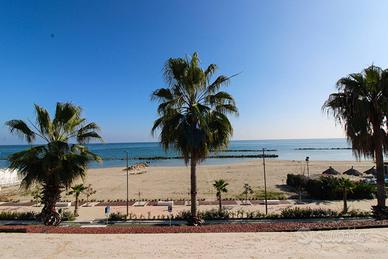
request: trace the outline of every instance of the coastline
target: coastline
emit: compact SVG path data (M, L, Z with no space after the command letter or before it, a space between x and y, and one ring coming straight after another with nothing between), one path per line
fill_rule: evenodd
M237 140L231 141L225 150L209 153L210 157L215 156L219 158L209 158L205 160L204 164L211 165L231 164L236 162L254 160L258 158L262 155L262 148L266 150L265 154L269 156L276 156L280 160L304 160L307 156L312 160L325 160L329 161L334 160L342 161L355 159L350 148L349 144L346 139L337 138L333 139L289 139L267 140ZM168 166L173 165L184 166L183 159L176 159L182 157L179 153L173 150L165 151L158 142L140 142L136 143L96 143L87 145L91 151L99 155L103 160L103 164L91 163L90 168L101 168L120 167L126 164L126 152L128 152L130 165L141 162L149 161L152 166ZM6 159L11 154L25 149L29 147L28 145L0 145L0 168L7 167L8 163Z

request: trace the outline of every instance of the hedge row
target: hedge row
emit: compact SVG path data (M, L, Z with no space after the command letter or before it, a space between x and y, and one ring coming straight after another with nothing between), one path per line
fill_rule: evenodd
M340 188L340 178L335 177L331 176L322 176L317 179L310 179L305 176L301 175L287 174L287 185L291 186L297 190L302 189L306 191L308 195L315 199L330 200L340 200L343 198L343 194ZM376 192L376 186L372 184L366 183L359 181L353 181L352 191L348 193L348 199L373 199Z
M37 216L37 214L33 212L23 212L5 211L1 211L0 214L0 220L35 220Z

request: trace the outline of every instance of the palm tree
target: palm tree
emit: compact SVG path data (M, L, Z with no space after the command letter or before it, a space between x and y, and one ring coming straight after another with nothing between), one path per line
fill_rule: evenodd
M221 179L219 180L215 180L214 184L213 182L213 187L215 188L217 192L216 193L217 198L219 202L219 213L223 212L222 211L222 193L226 193L228 192L227 187L230 184L225 181L226 180Z
M245 201L247 205L248 202L248 196L249 194L253 194L253 192L252 188L249 184L245 183L243 187L243 195L245 195Z
M99 161L100 157L89 151L85 144L92 140L101 140L100 136L97 132L99 129L95 123L87 123L86 119L81 117L81 107L68 103L57 103L54 119L51 119L47 110L35 104L36 119L36 123L28 123L21 120L13 120L6 122L11 132L17 134L31 144L38 138L45 144L32 146L26 150L12 154L9 158L11 168L19 171L23 178L21 186L27 189L35 183L42 185L42 200L44 205L41 214L41 218L46 225L56 225L60 223L60 215L56 212L55 207L60 198L61 191L70 187L73 181L80 177L84 178L89 161ZM70 144L71 141L76 144Z
M197 189L196 170L197 164L204 160L208 155L210 150L217 150L226 147L232 134L232 126L227 116L229 114L233 114L237 115L237 109L233 97L226 92L220 90L221 87L228 84L230 77L220 75L213 82L211 79L218 67L214 64L209 65L205 70L201 68L197 52L190 57L182 58L170 58L166 63L164 69L165 79L168 87L158 89L152 93L152 99L159 103L158 110L159 118L155 121L151 132L155 134L156 130L160 129L160 141L165 150L172 148L181 153L187 166L190 161L191 173L191 206L192 224L196 225L200 222L197 216Z
M76 196L75 197L75 205L74 214L76 217L79 216L78 213L78 203L80 194L84 193L87 189L87 187L82 184L78 184L76 185L71 187L71 191L67 194L72 195Z
M348 179L344 178L340 178L338 187L341 192L342 192L343 196L343 208L342 213L345 214L348 212L347 199L347 194L351 192L352 192L354 186L352 182Z
M340 79L337 83L337 88L338 92L331 94L326 102L324 103L323 108L333 115L336 120L344 126L348 141L352 143L352 150L358 159L361 155L374 158L376 162L377 180L377 209L384 210L386 205L385 201L386 197L384 183L384 170L383 153L387 153L388 142L386 128L387 124L386 115L388 111L388 71L373 65L363 70L361 73L354 73Z

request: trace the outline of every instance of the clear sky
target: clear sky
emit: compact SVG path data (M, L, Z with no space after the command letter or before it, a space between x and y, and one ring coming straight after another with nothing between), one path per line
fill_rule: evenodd
M162 76L163 63L170 57L180 57L198 50L203 66L213 63L218 65L222 74L230 75L241 72L240 76L234 77L228 90L235 96L240 112L240 117L231 119L235 129L234 139L319 138L343 136L343 130L321 111L321 106L330 93L334 91L336 80L349 73L356 72L373 63L384 68L388 68L388 1L367 0L275 1L244 0L162 1L101 1L95 0L35 1L1 0L0 5L0 123L13 118L33 119L32 104L37 103L52 110L57 101L69 101L82 106L86 117L100 125L106 142L153 141L150 131L156 115L156 104L150 101L150 94L155 89L165 86ZM5 127L0 125L0 144L21 143L18 139L9 135Z

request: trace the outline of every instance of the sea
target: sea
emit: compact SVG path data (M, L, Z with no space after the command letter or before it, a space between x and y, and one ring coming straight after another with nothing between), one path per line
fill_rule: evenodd
M357 159L352 152L350 144L345 139L339 138L334 139L289 139L267 140L239 140L231 141L226 150L215 153L211 153L212 156L223 156L223 158L208 158L202 164L224 164L233 163L250 160L259 158L243 157L262 154L262 149L265 149L265 155L276 155L276 158L267 158L265 159L292 160L305 160L307 156L311 160L344 160L349 161ZM139 142L135 143L113 143L89 144L88 147L91 151L101 156L103 161L99 163L93 162L88 166L92 168L117 167L126 167L126 153L128 153L129 161L129 165L141 162L148 162L152 166L180 166L184 165L183 159L164 159L180 156L180 154L173 150L166 151L156 142ZM31 147L27 145L0 145L0 168L6 168L9 164L7 159L9 155ZM239 156L241 157L235 158L229 156Z

